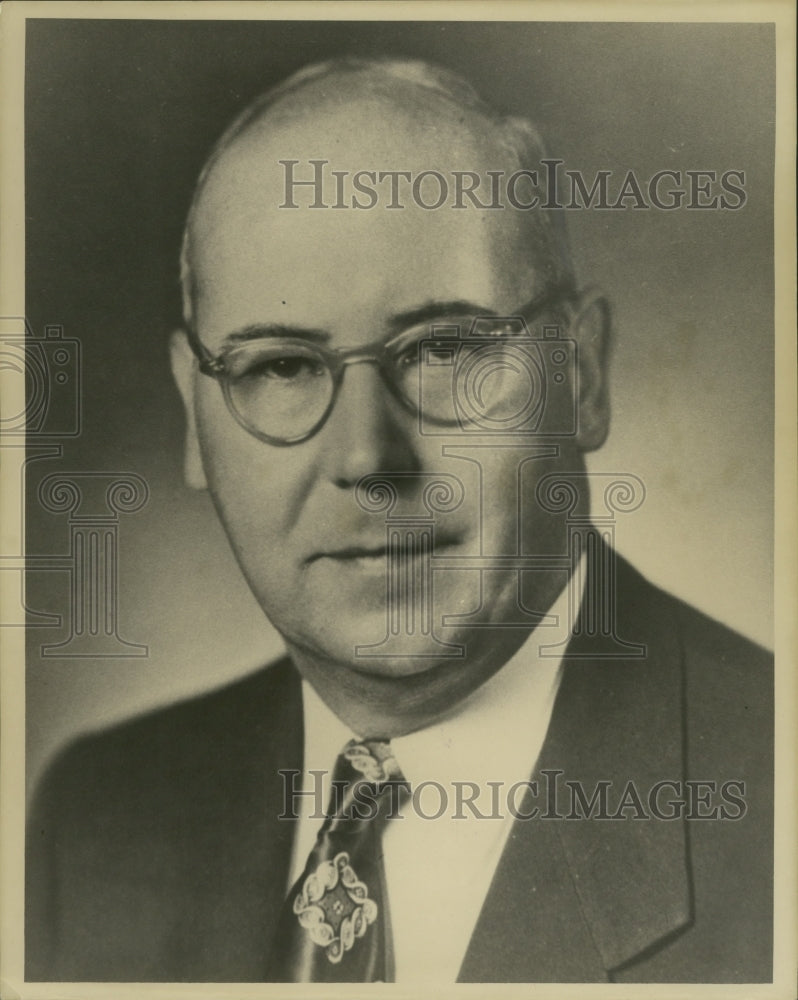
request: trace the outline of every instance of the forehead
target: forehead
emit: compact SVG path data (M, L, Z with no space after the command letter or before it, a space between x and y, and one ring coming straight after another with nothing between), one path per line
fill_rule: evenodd
M516 210L453 209L450 201L438 209L426 210L409 197L409 182L397 177L403 208L391 208L391 176L378 182L373 175L407 172L413 177L431 169L451 178L456 171L475 171L483 180L486 201L488 171L512 171L519 166L499 141L494 125L476 113L456 107L444 97L398 81L394 94L372 92L352 78L326 90L321 84L281 101L239 135L215 162L199 198L192 225L192 263L196 277L198 325L220 336L228 326L273 320L334 328L357 317L373 325L384 311L402 312L429 300L466 299L497 308L512 308L533 294L536 276L527 247L528 220ZM377 204L362 210L351 206L357 175L367 172L364 182L378 190ZM313 185L293 186L290 181L323 179L322 208L310 208L318 193ZM359 202L371 200L360 192Z

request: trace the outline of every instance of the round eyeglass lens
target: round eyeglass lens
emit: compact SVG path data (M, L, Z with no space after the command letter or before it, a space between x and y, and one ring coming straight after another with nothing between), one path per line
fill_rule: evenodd
M401 392L419 408L426 419L440 424L466 426L477 425L487 430L521 429L534 420L545 399L545 382L537 343L528 339L469 338L455 335L418 341L416 347L416 361L397 368L397 378Z
M225 358L230 398L233 406L244 422L261 434L288 441L308 433L323 416L331 400L334 390L333 377L324 359L310 346L277 343L246 345L229 353Z

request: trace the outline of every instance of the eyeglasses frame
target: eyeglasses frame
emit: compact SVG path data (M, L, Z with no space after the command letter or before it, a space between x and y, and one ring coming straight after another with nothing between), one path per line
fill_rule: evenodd
M251 341L244 345L235 345L214 356L201 341L192 323L185 323L188 342L198 361L199 371L204 375L214 378L220 385L228 410L239 425L259 440L277 447L285 447L304 442L320 431L334 409L343 381L345 370L350 365L362 363L376 363L384 383L393 397L410 413L418 416L419 406L403 394L396 383L388 361L391 348L413 328L403 331L386 341L375 341L353 348L328 349L313 343L313 350L324 360L331 374L333 385L330 401L319 419L310 430L289 439L268 435L248 423L238 410L232 400L230 375L226 365L226 358L243 347L255 342ZM553 305L564 304L573 305L578 295L576 288L572 281L566 281L540 293L510 316L490 316L485 318L507 321L521 319L525 324L534 320ZM307 349L309 342L295 338L285 338L280 341L288 346L295 344Z

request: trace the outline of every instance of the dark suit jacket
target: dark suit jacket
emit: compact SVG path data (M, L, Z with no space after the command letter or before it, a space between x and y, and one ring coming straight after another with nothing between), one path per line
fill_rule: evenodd
M610 781L613 802L632 780L648 813L646 795L659 781L714 781L715 791L699 786L691 813L706 814L723 805L719 788L727 781L744 781L743 805L725 802L727 818L641 818L633 805L622 819L593 818L516 820L461 968L460 981L761 982L772 978L772 674L769 654L654 587L619 559L617 588L619 635L647 647L644 659L593 659L601 637L573 639L538 771L561 771L558 781L579 780L589 794L599 781ZM287 659L222 689L75 742L48 771L29 821L26 912L27 979L37 981L263 981L290 857L294 823L281 820L283 782L277 770L302 768L302 715L299 678ZM554 810L561 816L572 814L570 797L561 797ZM659 800L665 813L671 793L667 787Z

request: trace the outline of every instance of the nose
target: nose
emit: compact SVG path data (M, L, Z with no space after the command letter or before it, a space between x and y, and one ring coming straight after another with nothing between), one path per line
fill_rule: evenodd
M418 436L417 420L403 409L391 395L376 366L370 363L357 363L347 366L335 406L320 435L325 469L330 480L339 487L351 489L362 476L375 473L407 472L418 471L420 465L414 439Z

